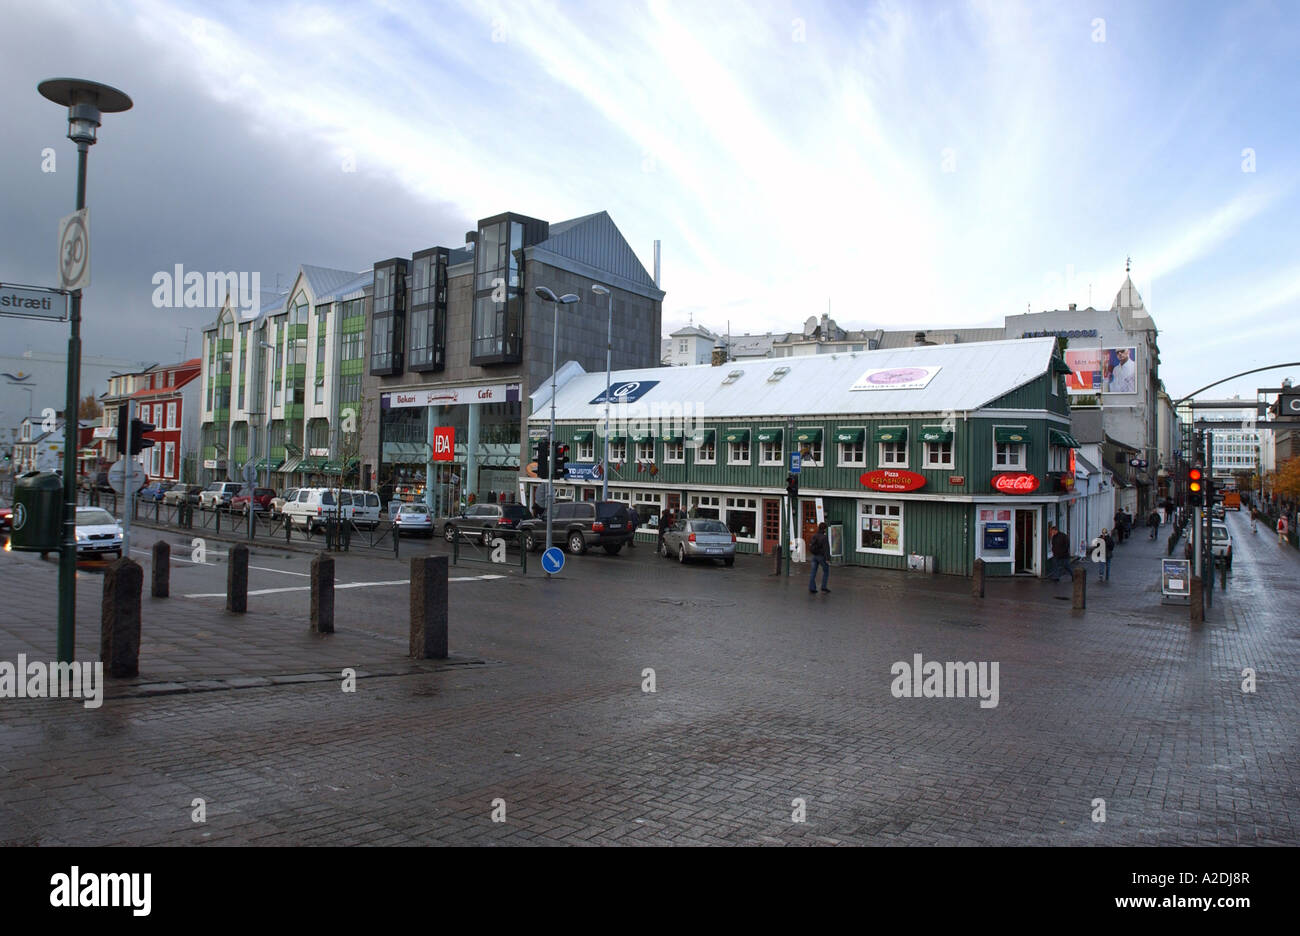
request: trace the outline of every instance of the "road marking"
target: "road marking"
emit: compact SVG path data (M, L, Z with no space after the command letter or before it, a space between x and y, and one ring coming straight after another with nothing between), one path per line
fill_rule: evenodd
M409 579L379 582L360 582L336 584L335 589L341 589L409 585ZM254 596L305 591L310 591L310 586L287 587L251 590L246 593L250 596ZM474 576L449 577L448 582L485 581L506 578L502 575L486 574ZM212 593L186 594L185 598L226 598L227 593Z
M279 573L304 577L310 577L310 573L306 573L265 567L251 566L250 564L249 569ZM197 562L177 556L172 556L169 561L205 565L216 565L221 563L213 562ZM132 548L131 552L138 554L152 556L152 551ZM228 553L219 555L228 557Z

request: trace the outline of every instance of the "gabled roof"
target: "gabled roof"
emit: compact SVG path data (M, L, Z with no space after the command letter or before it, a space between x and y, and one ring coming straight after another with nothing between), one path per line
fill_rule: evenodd
M696 336L707 338L711 340L717 337L707 329L700 326L688 325L670 333L670 336L675 338Z
M606 211L596 213L549 225L547 239L526 249L545 262L547 253L573 261L578 265L578 272L623 288L632 288L640 292L662 298L662 294Z
M1055 339L1041 338L953 344L734 362L715 367L707 365L634 369L615 373L614 382L657 381L634 405L670 407L690 403L692 416L707 419L789 417L813 415L879 415L969 413L979 409L1050 371ZM577 375L557 391L557 419L592 421L603 417L604 404L591 404L605 389L604 373ZM938 368L923 389L851 390L868 370L913 367ZM549 417L539 410L534 394L535 421ZM742 374L728 385L722 382L734 370ZM768 380L780 368L786 369L780 380Z
M332 302L340 302L363 298L367 287L373 287L373 268L365 272L350 274L351 278L337 286L331 291L317 294L317 303Z
M324 297L338 290L345 285L357 279L359 274L354 271L348 271L303 264L300 268L300 272L306 280L317 303L324 301Z
M1117 312L1123 310L1134 312L1145 312L1145 308L1141 297L1133 283L1130 276L1126 275L1126 278L1111 306L1111 312Z

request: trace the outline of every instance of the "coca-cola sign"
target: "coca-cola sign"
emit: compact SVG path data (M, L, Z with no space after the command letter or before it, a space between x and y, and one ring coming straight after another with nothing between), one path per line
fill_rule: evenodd
M995 476L992 480L993 487L999 492L1007 494L1026 494L1035 491L1039 486L1039 479L1034 475L1027 473L1005 473Z
M908 471L893 469L878 469L864 473L860 477L860 482L863 486L873 490L891 492L904 492L917 490L925 486L926 478L922 475Z

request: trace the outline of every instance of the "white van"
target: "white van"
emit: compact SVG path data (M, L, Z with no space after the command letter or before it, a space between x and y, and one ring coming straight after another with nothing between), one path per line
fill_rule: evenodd
M304 527L310 532L323 527L327 519L339 516L335 490L328 488L299 488L292 500L286 500L281 511L288 523L295 526Z
M355 525L372 529L379 524L381 507L379 495L375 492L351 490L343 490L340 495L340 508L344 519L352 520Z

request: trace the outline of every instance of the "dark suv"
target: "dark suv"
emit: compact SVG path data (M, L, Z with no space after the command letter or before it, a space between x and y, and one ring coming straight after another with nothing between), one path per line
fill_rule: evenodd
M571 554L584 554L589 547L600 546L610 555L616 555L632 536L631 512L627 505L614 501L558 502L553 509L553 535L557 544L563 543ZM523 521L518 527L525 548L533 552L544 547L546 532L546 517Z
M530 516L526 507L520 504L477 504L467 508L463 513L445 520L442 531L443 538L448 542L453 542L458 535L478 540L485 546L491 545L493 539L503 533L508 534L507 538L512 538L520 523Z

